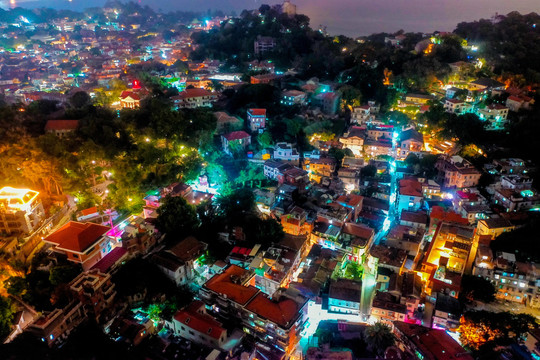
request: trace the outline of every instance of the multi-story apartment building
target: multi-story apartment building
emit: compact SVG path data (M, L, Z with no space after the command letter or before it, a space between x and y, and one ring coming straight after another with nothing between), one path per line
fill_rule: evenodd
M287 247L278 245L269 248L264 252L259 253L251 264L251 268L255 271L255 286L263 292L271 296L281 287L286 287L291 280L294 271L299 262L300 252Z
M0 191L0 234L11 234L15 233L30 234L36 230L40 225L45 216L45 212L37 191L26 189L20 189L9 187L3 187Z
M331 157L322 157L320 158L313 158L309 159L309 164L307 161L305 166L310 175L315 174L328 177L332 175L336 168L336 160Z
M399 139L399 148L398 157L404 159L412 152L419 152L422 150L424 143L422 134L414 129L413 128L401 132Z
M491 104L482 109L478 109L477 112L480 120L488 122L487 130L503 130L506 124L509 108L505 106L498 104Z
M477 225L476 236L489 236L493 240L503 233L514 230L515 226L511 222L504 218L491 218L487 219L483 219L478 221Z
M444 107L445 111L451 113L460 115L466 113L471 113L473 110L473 105L464 101L456 99L446 99L444 105Z
M473 187L477 185L480 178L481 174L470 162L458 156L454 156L450 157L441 157L437 162L435 166L439 171L439 176L443 181L443 187L450 188L454 187L459 188Z
M284 161L291 162L298 164L299 158L300 158L299 154L295 148L293 148L292 144L282 142L275 144L273 155L274 160L280 160Z
M360 314L361 290L361 282L345 279L339 279L331 282L328 295L328 308L329 312L333 312L358 315Z
M426 292L429 294L433 292L448 291L452 296L457 297L460 289L460 279L464 272L469 271L472 267L478 246L478 239L474 235L475 229L471 227L448 222L443 222L438 225L424 257L422 261L421 268L422 277L426 284Z
M400 214L402 210L416 211L419 210L422 204L423 198L422 185L419 181L414 178L404 178L399 181L399 184L397 196L397 210Z
M355 156L361 156L363 151L364 141L366 136L365 131L367 130L363 127L357 126L351 126L345 134L341 138L340 136L339 142L343 144L343 147L348 149L352 151Z
M276 40L272 37L270 37L258 36L256 40L254 42L254 51L255 55L258 55L268 51L271 51L276 45Z
M251 136L244 131L235 131L225 134L221 135L221 139L223 151L229 155L233 155L233 151L237 149L240 150L245 150L251 143Z
M258 341L283 354L282 358L288 358L295 350L301 338L301 334L308 319L307 312L308 299L295 290L288 289L286 290L281 290L270 299L266 294L258 293L247 305L244 310L243 321L244 331L254 336Z
M496 291L495 296L497 299L515 302L529 306L533 308L540 308L540 271L534 263L517 262L514 254L504 253L499 254L495 259L491 259L490 249L486 248L487 253L481 257L477 257L476 265L473 270L473 274L489 280L494 284Z
M70 290L74 293L76 298L83 304L86 310L87 314L92 315L98 323L107 318L106 312L110 309L114 300L116 294L114 282L112 283L110 274L101 273L97 268L89 271L82 273L73 280L70 284Z
M301 105L306 105L307 103L307 95L305 92L297 90L288 90L283 92L281 100L281 104L288 105L286 106Z
M508 212L518 211L523 210L535 209L540 208L540 195L535 190L531 189L514 191L516 190L502 188L495 191L493 198L496 205L500 205Z
M408 312L407 309L407 304L401 303L399 297L395 296L390 293L377 291L373 300L371 312L371 316L377 321L380 321L389 325L392 326L394 321L406 321Z
M431 327L435 329L450 330L455 331L459 327L462 310L459 300L452 296L446 295L442 293L437 293L436 296L435 305L433 309L432 323Z
M177 311L172 320L172 327L175 334L176 335L202 345L217 349L224 350L228 338L227 331L220 322L216 320L211 316L206 313L205 304L201 301L195 301L183 309Z
M44 312L27 327L28 332L38 337L50 347L57 346L63 343L74 329L87 319L82 302L76 301L72 301L64 308L58 308L50 312Z
M281 290L275 293L271 299L256 288L254 274L249 271L234 265L230 265L220 273L215 275L203 285L200 291L200 298L215 315L227 321L235 320L240 322L245 332L254 336L259 343L271 349L273 353L278 354L278 358L285 358L293 353L300 339L300 334L304 327L307 320L307 307L308 299L293 289Z
M319 107L323 113L330 115L335 115L339 108L340 94L335 92L321 92L314 97L312 101L312 105Z
M295 205L288 213L281 216L281 223L283 227L283 231L288 234L295 235L310 234L312 230L312 225L307 219L307 212L303 209Z
M200 88L190 88L185 90L181 92L177 96L170 98L173 100L173 104L178 108L192 108L190 109L201 107L212 107L217 98L216 94Z
M247 119L248 125L250 129L252 132L256 132L260 130L265 129L266 125L266 109L254 108L252 108L247 110Z
M371 114L371 110L369 105L363 105L365 106L354 107L352 112L351 113L351 121L361 125L364 124L369 123L374 117L375 116Z
M393 151L392 141L385 138L383 142L382 138L378 141L376 140L371 140L369 139L364 142L364 154L372 157L383 156L391 156Z
M164 273L168 277L178 285L186 285L192 282L195 277L199 274L198 272L201 268L201 258L206 252L207 244L199 241L194 237L190 236L171 247L153 255L151 259Z
M370 247L374 239L374 230L364 225L351 222L348 222L343 225L341 233L338 240L341 248L347 250L351 257L352 261L360 262L362 257Z
M381 140L384 141L388 141L393 139L394 127L393 125L379 125L377 126L368 126L367 129L366 134L368 139L371 140L377 141Z
M394 322L394 331L402 349L412 358L428 360L446 360L450 359L471 360L475 359L462 346L447 333L442 330L431 329L424 326L402 322Z
M505 175L501 177L500 186L502 188L514 190L523 190L532 189L533 179L527 176L521 175Z

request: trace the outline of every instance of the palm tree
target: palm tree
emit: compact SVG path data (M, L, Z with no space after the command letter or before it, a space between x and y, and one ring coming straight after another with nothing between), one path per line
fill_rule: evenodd
M378 355L382 355L387 348L395 344L395 338L389 326L381 322L378 322L373 325L365 329L364 335L364 339L367 345L369 350L378 354Z

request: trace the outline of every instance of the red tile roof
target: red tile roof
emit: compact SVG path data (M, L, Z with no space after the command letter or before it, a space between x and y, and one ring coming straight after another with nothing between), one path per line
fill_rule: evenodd
M470 192L458 191L457 192L457 196L462 199L466 199L472 201L477 201L478 199L478 194Z
M456 359L467 360L472 360L473 358L462 346L443 330L430 329L419 325L412 324L396 321L393 325L411 341L412 341L422 354L426 360L452 360Z
M452 211L446 212L442 207L438 206L433 206L433 207L430 213L430 218L435 219L441 220L441 221L457 223L464 224L468 224L468 220L467 219L462 217L458 214Z
M120 98L122 99L126 99L126 98L130 97L134 100L140 100L140 96L135 93L130 91L123 91L121 94Z
M83 216L85 216L93 214L98 212L97 207L96 208L95 206L90 208L82 210L81 212Z
M523 102L523 98L522 100L521 98L517 96L512 95L508 97L508 101L509 100L521 103Z
M246 132L244 131L236 131L223 135L228 141L232 141L247 138L251 136Z
M508 109L507 107L500 104L491 104L486 107L489 109L501 110Z
M245 287L238 279L242 279L249 271L235 265L231 265L221 273L214 276L204 284L204 287L210 290L227 296L227 298L239 304L244 305L259 291L256 287L250 285Z
M248 112L253 116L266 116L266 109L258 108L252 108L254 109L249 109Z
M174 315L174 319L187 327L216 339L220 339L222 335L226 334L226 330L222 328L222 324L209 315L204 313L200 313L199 310L205 305L200 301L195 301L182 310L180 310Z
M350 206L355 207L362 204L363 200L363 196L354 194L347 194L349 195L344 195L340 196L337 200L338 203L343 203Z
M178 97L182 99L186 99L190 98L208 96L212 95L212 93L204 89L200 88L189 88L191 89L186 89L183 91L179 93Z
M246 310L253 312L259 316L271 321L283 328L288 328L295 319L299 311L298 304L293 300L288 298L277 302L270 300L266 294L260 293L246 306Z
M45 131L54 130L76 130L78 127L79 121L77 120L48 120L45 127Z
M82 253L102 237L110 229L109 227L91 223L83 223L71 221L63 226L43 240L45 241L54 244L57 248L70 251Z
M399 183L399 193L402 195L418 197L422 197L422 186L420 182L419 182L415 179L401 179Z
M343 232L347 234L353 235L360 238L365 240L369 239L373 236L374 232L374 230L366 226L358 224L352 223L346 223L343 228Z
M128 250L122 247L117 247L104 257L95 264L91 269L97 269L103 273L107 273L112 266L114 265L127 254Z

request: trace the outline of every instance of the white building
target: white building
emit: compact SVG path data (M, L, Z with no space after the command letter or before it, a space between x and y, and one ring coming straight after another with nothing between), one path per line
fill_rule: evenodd
M294 162L298 162L299 160L299 155L296 149L292 147L292 144L281 142L282 143L277 143L274 149L273 158L276 160L280 160Z
M345 279L339 279L331 283L328 298L328 308L330 312L334 312L359 315L360 311L361 283Z
M461 114L469 113L473 111L473 105L464 101L456 99L446 99L444 104L444 108L446 112L452 113L460 115Z
M477 111L479 118L483 121L489 122L489 124L486 128L489 130L499 130L504 129L507 119L509 108L505 106L498 104L492 104L483 109L478 109Z

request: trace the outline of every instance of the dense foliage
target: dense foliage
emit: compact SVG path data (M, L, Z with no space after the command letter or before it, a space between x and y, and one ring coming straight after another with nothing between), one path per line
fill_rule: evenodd
M537 60L540 56L540 25L540 15L533 13L522 15L517 12L511 12L496 23L486 19L467 23L463 22L457 25L455 33L466 39L471 43L478 44L479 54L493 64L496 73L507 73L510 79L511 75L522 74L530 83L540 83L540 64Z
M532 315L526 314L517 314L506 312L493 313L488 311L471 311L464 314L461 324L458 330L460 336L460 340L464 347L482 353L491 352L498 345L508 345L514 341L519 340L536 325L536 320Z

